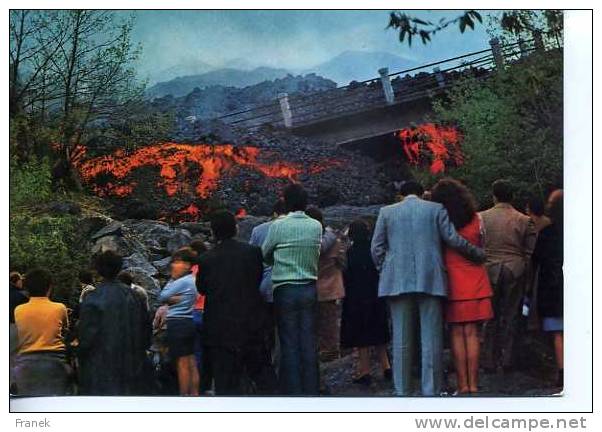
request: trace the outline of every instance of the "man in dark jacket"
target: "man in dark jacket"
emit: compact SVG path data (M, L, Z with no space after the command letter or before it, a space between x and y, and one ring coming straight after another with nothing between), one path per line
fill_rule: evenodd
M258 393L267 394L272 393L275 387L276 378L270 363L268 350L264 343L263 336L267 323L266 306L261 297L259 289L263 271L261 250L257 247L246 244L233 239L237 231L236 220L232 213L223 211L215 214L211 222L211 228L217 243L214 249L200 257L196 283L198 292L206 296L203 334L204 344L208 351L213 369L216 395L241 394L245 392L242 385L243 378L249 378Z
M148 316L130 288L116 279L122 267L122 258L113 251L104 251L95 258L95 269L104 280L84 298L80 309L79 340L80 384L81 394L90 395L139 395L149 392L144 387L148 381L145 377L146 365L146 349L150 346L151 328Z

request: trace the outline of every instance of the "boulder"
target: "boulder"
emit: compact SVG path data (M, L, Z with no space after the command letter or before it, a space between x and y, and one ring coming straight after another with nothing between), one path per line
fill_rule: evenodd
M167 238L171 233L171 229L167 223L159 221L142 219L144 220L137 220L129 219L124 221L124 225L133 233L143 239L149 238L161 242Z
M81 213L81 206L76 203L64 201L58 201L56 202L52 202L48 207L50 211L56 214L66 214L77 215Z
M118 221L114 221L101 229L91 236L91 239L94 240L101 238L105 236L121 236L123 232L122 233L123 227L123 223Z
M189 245L192 239L190 232L186 230L177 228L174 231L167 241L166 246L167 251L172 254L176 251L182 247Z
M124 258L123 261L123 269L128 270L131 268L138 268L142 270L150 276L155 276L158 272L156 268L148 261L144 255L138 252L136 252L131 255Z
M153 260L152 264L159 272L161 275L165 276L169 276L170 274L170 269L171 257L167 257L160 260L154 261Z
M326 224L335 228L341 229L349 225L354 219L361 218L371 221L375 221L382 205L373 205L364 207L344 205L339 205L335 206L327 207L323 209L324 219Z
M79 218L78 223L78 228L79 232L91 239L92 238L91 234L96 233L114 221L106 216L98 214L99 215L89 215Z
M128 256L135 252L134 247L122 237L115 235L109 235L98 238L92 247L91 253L94 255L109 250L111 250L122 256Z
M238 220L238 233L237 238L244 242L248 242L250 238L252 230L254 227L269 220L269 217L259 216L246 216Z
M188 231L193 235L199 234L203 234L210 237L211 233L210 225L208 223L194 222L183 222L178 225L179 227Z
M127 270L132 276L134 283L144 288L148 294L149 300L149 304L152 310L157 307L157 298L159 293L161 289L161 286L158 280L147 273L145 269L137 267L132 267L127 269Z

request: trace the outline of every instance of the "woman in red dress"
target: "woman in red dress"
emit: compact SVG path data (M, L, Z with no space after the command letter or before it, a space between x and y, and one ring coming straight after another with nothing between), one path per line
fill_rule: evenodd
M446 248L444 257L448 275L448 299L445 309L445 317L450 329L452 354L457 374L457 394L478 393L479 341L479 324L494 317L491 299L493 293L484 264L472 263L450 248ZM482 222L476 210L476 203L470 191L461 183L453 179L447 178L439 181L432 189L432 200L441 203L447 210L451 221L460 235L473 244L480 246L483 242Z

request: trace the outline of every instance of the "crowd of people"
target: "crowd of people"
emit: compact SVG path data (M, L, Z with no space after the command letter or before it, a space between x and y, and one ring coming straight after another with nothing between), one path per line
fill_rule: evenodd
M161 384L170 371L179 395L334 395L320 377L320 363L338 359L343 351L355 350L357 362L351 381L361 386L372 383L371 350L380 365L383 380L391 381L396 396L416 395L413 383L414 364L420 352L420 394L428 397L445 393L443 352L446 329L456 377L455 395L479 393L479 369L504 373L515 367L515 341L522 310L537 313L543 331L552 333L559 387L563 378L563 191L553 190L544 206L540 200L530 200L526 215L513 208L513 185L503 179L492 183L493 207L481 212L467 186L456 180L444 177L427 192L417 181L406 181L399 186L400 201L381 208L377 218L359 218L340 231L326 225L321 209L308 206L308 196L301 184L290 184L275 204L271 220L253 228L249 243L238 241L236 216L226 211L215 212L210 219L212 244L196 240L172 254L170 278L159 294L156 304L150 304L147 293L123 267L123 258L111 249L94 256L93 269L80 272L81 289L74 293L74 306L51 301L53 278L48 270L36 268L24 274L10 273L10 303L11 395L138 395L167 394Z

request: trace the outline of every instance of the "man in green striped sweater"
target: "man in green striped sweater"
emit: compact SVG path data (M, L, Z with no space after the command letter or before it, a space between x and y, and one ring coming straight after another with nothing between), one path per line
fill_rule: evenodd
M316 321L317 315L317 295L316 286L322 229L321 224L304 213L308 198L306 192L300 184L291 184L284 190L284 199L288 215L273 222L262 247L264 259L267 265L273 266L272 275L274 306L281 348L280 372L279 374L282 394L294 394L315 395L319 394L319 382Z

